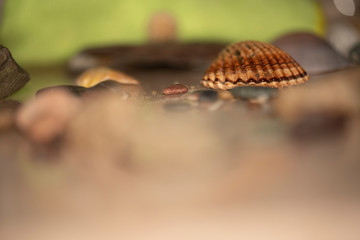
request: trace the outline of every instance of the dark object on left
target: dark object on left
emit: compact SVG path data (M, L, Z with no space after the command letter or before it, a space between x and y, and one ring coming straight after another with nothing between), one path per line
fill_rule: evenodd
M16 63L11 54L9 50L5 46L0 45L0 99L3 99L17 91L23 87L30 79L30 77L28 73Z
M60 85L58 86L54 86L43 88L37 91L36 94L37 96L43 93L50 91L64 90L75 95L76 96L80 96L84 93L86 92L87 88L81 86L71 85Z
M360 64L360 42L358 43L350 50L349 57L351 61L357 64Z
M17 101L9 99L4 99L6 100L0 100L0 132L6 130L10 129L14 127L15 127L15 115L17 111L21 105L21 103Z

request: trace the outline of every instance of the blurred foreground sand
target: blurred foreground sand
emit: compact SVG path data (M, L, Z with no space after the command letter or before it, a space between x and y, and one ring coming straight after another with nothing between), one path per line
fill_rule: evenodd
M241 101L226 102L219 111L211 112L194 108L187 112L168 112L163 109L161 101L128 102L116 96L102 96L84 101L66 128L61 139L50 145L35 144L19 131L8 131L0 135L0 239L190 239L358 239L360 218L360 172L359 69L351 69L313 78L309 83L297 88L285 89L271 105L271 112L251 109ZM345 127L337 131L326 129L299 138L292 130L300 124L306 124L309 118L303 118L317 112L335 114L342 113L346 118Z

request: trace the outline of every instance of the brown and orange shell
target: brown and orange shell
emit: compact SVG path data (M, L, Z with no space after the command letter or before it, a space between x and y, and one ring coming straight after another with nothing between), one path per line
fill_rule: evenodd
M243 85L279 88L300 84L309 80L309 76L299 64L287 53L271 44L255 41L243 41L227 46L218 56L213 62L206 72L201 82L205 87L224 90Z
M123 73L106 67L95 67L97 68L92 68L87 70L84 72L75 80L76 84L88 88L94 86L99 83L107 80L111 80L116 81L122 84L134 84L136 85L140 83L135 79L134 78Z

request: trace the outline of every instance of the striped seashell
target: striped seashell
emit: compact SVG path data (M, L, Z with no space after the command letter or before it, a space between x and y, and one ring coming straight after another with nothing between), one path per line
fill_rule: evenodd
M206 72L201 82L205 87L224 90L233 88L237 86L247 85L280 88L287 86L300 84L305 82L310 78L304 70L295 60L282 50L270 44L256 41L244 41L230 45L220 52L217 58L213 62Z
M88 88L94 86L99 83L108 80L113 80L123 84L139 84L137 80L125 74L106 67L98 67L96 68L88 69L83 73L75 80L76 84Z

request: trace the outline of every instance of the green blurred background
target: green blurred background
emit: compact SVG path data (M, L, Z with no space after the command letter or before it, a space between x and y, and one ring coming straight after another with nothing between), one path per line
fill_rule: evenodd
M0 40L2 44L9 48L17 62L22 66L47 65L52 65L64 62L77 52L87 47L126 43L141 44L147 42L147 28L149 20L155 12L167 12L173 15L178 25L178 37L180 42L189 42L194 41L201 42L208 41L232 42L242 40L254 40L269 41L285 33L300 30L305 30L322 34L324 30L323 15L317 2L312 0L183 0L179 1L167 0L107 0L103 1L93 0L8 0L4 1L0 34Z

